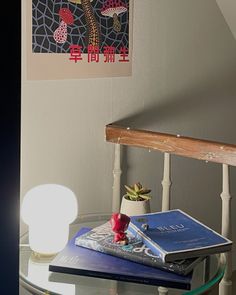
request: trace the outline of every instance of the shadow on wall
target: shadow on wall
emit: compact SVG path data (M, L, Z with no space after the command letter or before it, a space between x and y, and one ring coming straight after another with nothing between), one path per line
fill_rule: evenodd
M236 144L235 131L234 127L235 123L236 95L236 63L216 77L210 77L201 81L195 81L195 85L189 85L187 89L183 89L171 97L167 97L161 101L155 101L145 107L141 110L117 121L114 124L125 126L138 129L151 129L156 131L172 133L179 132L185 136L189 136L212 140L227 142L232 144ZM187 127L189 119L191 122L191 128ZM175 121L178 122L177 126Z

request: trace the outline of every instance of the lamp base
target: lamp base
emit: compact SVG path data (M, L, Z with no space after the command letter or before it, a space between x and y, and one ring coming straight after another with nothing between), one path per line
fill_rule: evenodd
M56 253L54 254L44 254L33 251L32 252L30 258L32 261L37 262L44 262L46 263L51 261L56 255Z

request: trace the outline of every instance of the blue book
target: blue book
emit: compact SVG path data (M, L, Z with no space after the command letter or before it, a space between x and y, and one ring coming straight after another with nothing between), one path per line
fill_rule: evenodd
M176 260L202 256L229 251L231 250L232 245L232 241L229 240L180 210L176 209L176 210L146 214L137 216L132 216L128 229L133 235L136 235L141 238L143 243L150 248L152 252L161 257L164 262L170 262Z
M169 271L182 275L186 275L191 272L196 265L203 260L203 257L184 259L169 263L163 262L161 258L153 253L149 248L144 245L139 237L135 237L131 234L127 232L128 245L122 245L118 243L113 242L114 238L114 233L112 230L110 222L109 221L101 225L94 228L82 235L76 238L75 243L77 246L81 246L87 248L98 251L103 253L112 255L135 262Z
M71 239L65 248L53 259L49 265L49 271L55 272L73 274L85 276L96 277L114 280L153 285L188 290L191 288L192 273L186 276L184 276L147 266L110 255L104 254L100 252L80 247L75 245L75 239L79 236L91 230L87 228L82 228L76 235L75 237Z

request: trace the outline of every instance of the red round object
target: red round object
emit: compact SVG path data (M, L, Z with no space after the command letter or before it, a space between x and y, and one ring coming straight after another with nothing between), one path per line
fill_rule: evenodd
M72 25L74 22L74 18L71 12L68 8L61 8L59 11L59 15L64 22L68 25Z
M115 233L124 233L127 229L130 221L130 217L127 216L127 215L119 213L113 213L111 218L110 221L112 229Z

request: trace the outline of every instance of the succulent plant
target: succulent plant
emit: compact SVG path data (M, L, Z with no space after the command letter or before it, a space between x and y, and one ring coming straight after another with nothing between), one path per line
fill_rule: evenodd
M148 194L152 191L150 189L144 188L140 182L136 183L131 186L127 185L125 185L126 191L126 193L124 197L129 200L134 201L140 201L152 199L150 198L152 197Z

